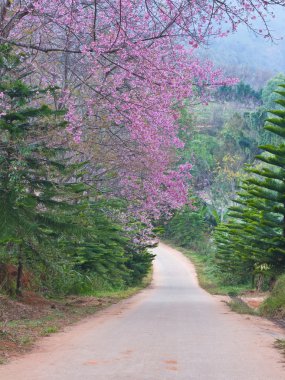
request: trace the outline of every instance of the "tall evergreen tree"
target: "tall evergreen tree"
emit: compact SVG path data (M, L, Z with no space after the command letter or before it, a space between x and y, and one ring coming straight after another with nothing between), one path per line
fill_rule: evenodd
M275 102L282 108L270 111L273 116L268 119L264 128L281 138L279 144L272 144L260 146L263 152L255 158L263 163L258 167L252 167L248 169L249 177L243 181L238 197L235 201L237 205L231 208L228 221L218 227L216 232L217 254L217 260L221 270L225 272L229 271L233 273L245 276L258 274L260 279L267 272L271 281L285 269L285 139L285 84L280 84L280 90L275 92L281 97Z
M0 49L0 72L1 76L0 85L0 107L1 111L0 124L0 243L12 256L17 258L18 270L16 291L20 293L24 261L30 255L40 255L44 245L49 245L59 239L63 231L71 233L72 227L72 215L75 210L74 200L75 193L82 194L82 185L63 182L62 178L74 170L73 166L65 164L62 148L50 146L47 136L53 130L57 130L65 126L62 116L64 111L56 111L43 104L41 97L48 91L30 87L17 78L18 74L17 69L20 62L18 57L14 55L8 46L2 45Z

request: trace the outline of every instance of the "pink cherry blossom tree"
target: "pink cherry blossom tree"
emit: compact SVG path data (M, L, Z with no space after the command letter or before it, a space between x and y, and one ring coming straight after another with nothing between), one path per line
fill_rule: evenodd
M178 157L174 150L184 147L178 136L178 109L186 98L195 101L204 101L210 87L233 82L225 79L220 71L214 69L210 62L201 62L196 56L196 48L208 42L209 37L225 37L243 23L260 34L271 37L268 19L273 13L273 6L285 5L284 0L212 0L164 0L160 2L147 0L0 0L0 43L9 43L25 52L27 62L33 72L32 80L36 83L61 87L61 94L55 101L57 107L65 107L69 110L66 117L69 124L67 130L79 146L88 147L89 156L99 142L104 141L103 155L112 157L112 168L116 167L116 179L112 178L112 185L115 193L130 200L134 208L156 217L169 208L179 207L187 201L189 171L190 165L180 166L174 165ZM255 18L261 20L263 27L254 27ZM101 158L100 169L108 167ZM111 153L108 144L112 146Z

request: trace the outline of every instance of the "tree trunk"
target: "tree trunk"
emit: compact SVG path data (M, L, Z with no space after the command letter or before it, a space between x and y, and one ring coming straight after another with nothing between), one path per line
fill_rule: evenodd
M264 284L264 275L260 273L258 275L257 273L256 280L256 290L260 292L260 290L261 292Z
M18 261L17 278L16 289L16 293L17 295L21 295L22 293L22 283L23 267L22 252L22 248L20 245L19 250Z

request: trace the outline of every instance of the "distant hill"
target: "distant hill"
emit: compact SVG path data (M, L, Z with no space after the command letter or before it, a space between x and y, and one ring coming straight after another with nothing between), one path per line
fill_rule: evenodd
M223 67L226 73L237 76L244 81L250 84L256 88L260 87L271 77L275 74L281 72L285 73L285 8L279 6L276 13L276 18L270 21L270 28L275 38L274 42L256 35L245 27L241 27L236 33L226 38L218 39L211 41L208 47L204 48L200 51L201 56L211 59L218 67Z

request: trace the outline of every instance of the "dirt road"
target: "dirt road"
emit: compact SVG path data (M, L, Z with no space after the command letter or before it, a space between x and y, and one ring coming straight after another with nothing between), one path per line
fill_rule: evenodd
M51 337L45 338L41 341L35 351L5 366L0 367L0 380L7 380L177 380L278 380L285 379L285 371L281 356L277 350L272 347L275 338L281 337L282 331L267 321L254 317L241 316L233 313L218 299L209 295L198 287L193 266L178 252L161 243L157 251L153 286L130 299L113 306L81 323Z

